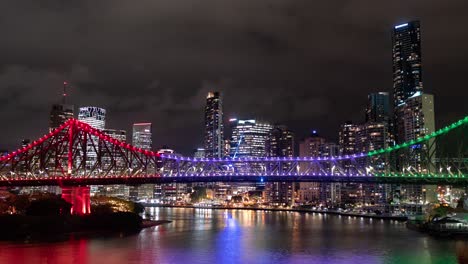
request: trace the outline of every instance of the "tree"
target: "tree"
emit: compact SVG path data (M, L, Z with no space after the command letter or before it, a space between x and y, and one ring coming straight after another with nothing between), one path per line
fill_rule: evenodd
M200 202L201 200L206 198L207 196L206 192L206 188L202 187L195 187L193 192L190 195L191 201L194 203Z
M62 215L66 215L70 214L71 204L67 202L63 199L59 197L55 196L47 199L42 199L31 201L30 205L26 210L26 215L41 216Z

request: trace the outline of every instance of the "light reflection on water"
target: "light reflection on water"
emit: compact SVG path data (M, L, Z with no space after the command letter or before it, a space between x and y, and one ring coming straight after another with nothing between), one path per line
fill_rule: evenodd
M165 208L147 208L149 214L156 219L172 220L172 223L143 230L138 234L125 237L117 237L77 239L71 238L65 242L27 244L0 242L0 263L188 263L348 263L456 263L467 258L468 245L466 241L443 240L434 238L406 229L405 224L400 222L375 220L358 217L347 217L331 215L260 211Z

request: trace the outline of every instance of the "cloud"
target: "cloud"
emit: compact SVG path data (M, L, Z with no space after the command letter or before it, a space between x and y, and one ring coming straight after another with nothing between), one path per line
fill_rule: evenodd
M149 121L154 123L156 145L168 145L186 154L202 144L203 112L206 93L210 90L223 91L226 117L233 116L261 119L290 126L300 138L312 128L319 128L330 139L336 138L338 125L346 120L361 122L367 93L377 91L391 91L392 84L390 36L392 25L411 19L422 20L423 74L425 89L436 94L436 116L440 125L467 114L463 101L468 95L464 87L468 44L464 27L468 22L468 4L465 0L443 1L430 0L377 2L369 0L357 0L318 3L314 1L244 0L230 2L210 0L193 1L143 0L137 3L123 0L45 1L20 0L12 2L0 2L0 31L3 37L0 43L0 116L12 129L0 131L0 146L14 147L24 137L32 138L46 130L50 104L60 100L62 80L70 80L70 99L76 106L95 105L108 109L108 127L130 129L132 122Z

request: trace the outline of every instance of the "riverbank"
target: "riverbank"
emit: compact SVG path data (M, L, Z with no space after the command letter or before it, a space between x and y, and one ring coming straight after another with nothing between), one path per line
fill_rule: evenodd
M203 206L198 206L188 205L184 206L172 205L148 204L142 203L143 206L148 207L159 207L182 208L204 209L223 210L240 210L263 211L271 211L288 212L311 213L327 214L344 216L355 217L359 217L376 219L391 220L401 221L405 221L409 218L406 216L378 215L364 214L355 213L347 212L343 212L328 210L327 211L323 210L302 209L290 208L292 209L284 208L266 208L244 207L236 207L214 206L207 207Z
M67 235L88 235L108 233L109 234L116 233L136 233L145 228L159 225L171 222L166 220L143 220L137 213L123 212L115 212L117 213L93 214L80 216L72 215L39 216L17 215L0 215L0 240L33 240L48 237Z
M468 237L468 228L454 227L447 227L447 226L431 222L426 222L410 220L406 224L407 228L412 230L431 235L431 236L440 237L460 238L467 239Z
M172 221L166 220L142 220L141 227L143 228L147 228L164 224L169 223L173 222Z

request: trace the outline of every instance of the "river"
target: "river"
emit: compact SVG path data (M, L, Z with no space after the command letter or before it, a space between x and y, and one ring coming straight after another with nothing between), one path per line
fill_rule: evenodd
M146 208L154 218L172 220L171 223L142 230L139 234L80 238L72 236L60 241L27 243L15 242L0 242L0 263L102 263L106 264L123 263L182 263L186 264L205 263L352 263L356 264L371 263L461 263L468 258L468 241L444 239L438 239L407 229L403 222L311 213L197 209L181 208Z

